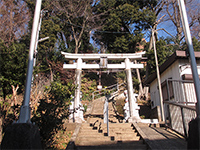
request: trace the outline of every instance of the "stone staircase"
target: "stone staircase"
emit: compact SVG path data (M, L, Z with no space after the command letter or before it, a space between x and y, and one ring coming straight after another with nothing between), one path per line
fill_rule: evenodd
M114 110L113 109L111 103L109 103L109 134L108 136L107 129L107 124L104 123L103 118L103 109L104 99L102 98L98 99L93 102L93 106L90 111L88 116L89 116L86 123L82 123L74 143L75 145L74 149L80 150L85 149L103 149L101 150L110 149L115 149L119 150L120 149L124 150L129 149L147 149L146 145L143 142L137 134L130 123L119 123L118 119L115 116Z

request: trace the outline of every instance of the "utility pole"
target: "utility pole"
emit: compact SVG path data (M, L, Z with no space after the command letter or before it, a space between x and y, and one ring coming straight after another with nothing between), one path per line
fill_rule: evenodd
M161 113L161 117L162 121L165 121L165 117L164 110L163 101L162 88L161 86L160 75L158 61L157 54L156 45L155 36L155 32L162 30L166 32L166 33L170 35L175 39L175 37L164 29L165 28L160 28L162 29L156 29L158 30L152 29L152 38L151 38L152 40L152 45L151 42L150 43L152 46L153 44L154 52L156 66L157 78L157 79L159 91L160 105ZM150 47L151 49L151 46Z
M191 66L192 70L193 78L195 86L196 95L197 99L197 117L200 118L200 88L199 76L197 70L197 66L195 57L194 52L192 41L190 30L187 17L185 5L183 0L178 0L180 12L182 20L183 30L184 28L185 39L188 47L188 51L189 53Z
M152 30L152 38L154 51L155 59L156 66L157 78L158 85L159 91L160 105L161 113L162 117L162 121L166 120L165 119L164 113L163 100L162 90L161 86L160 75L158 63L157 53L156 48L155 40L154 33L156 32L153 28Z
M189 129L188 134L189 132L188 143L188 149L200 149L200 85L199 76L197 70L197 66L194 52L191 35L188 21L187 16L184 0L178 0L179 8L182 22L183 30L185 35L185 39L188 47L188 50L190 61L192 72L195 89L197 101L196 107L196 111L197 117L189 122Z
M42 10L40 15L40 19L39 23L37 27L36 42L35 43L34 54L33 59L34 57L33 63L33 67L37 66L36 65L36 58L38 51L37 52L38 43L41 42L45 41L46 40L50 38L48 37L47 37L39 39L39 34L41 27L42 21L43 13L48 12L43 10ZM32 78L32 84L34 80L34 79L33 75Z
M32 78L33 66L34 59L33 58L35 48L35 44L37 39L37 31L39 23L41 7L42 0L37 0L36 3L34 17L32 30L30 46L29 53L28 67L26 81L25 92L23 104L21 107L20 112L18 123L26 123L30 122L30 117L31 109L29 105L30 101L31 82Z

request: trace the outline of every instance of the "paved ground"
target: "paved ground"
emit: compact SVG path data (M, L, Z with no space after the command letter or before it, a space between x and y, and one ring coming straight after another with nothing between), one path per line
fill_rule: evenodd
M176 149L182 150L187 149L187 143L184 137L180 135L168 128L164 127L158 127L150 126L146 124L138 123L134 123L133 125L140 135L144 140L146 144L147 144L149 149L156 149L154 150L161 149L159 150L166 149L171 149L178 150Z

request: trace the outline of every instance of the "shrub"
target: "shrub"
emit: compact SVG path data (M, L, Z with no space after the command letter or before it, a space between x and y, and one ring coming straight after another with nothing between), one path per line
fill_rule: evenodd
M41 138L44 148L54 148L53 146L55 141L53 140L56 134L59 130L63 130L63 126L64 120L68 118L68 108L70 101L70 97L73 93L74 89L74 85L70 82L69 81L67 85L63 85L60 81L53 81L50 86L46 86L46 93L45 98L41 99L40 100L38 108L32 119L33 123L34 122L39 126L40 130Z

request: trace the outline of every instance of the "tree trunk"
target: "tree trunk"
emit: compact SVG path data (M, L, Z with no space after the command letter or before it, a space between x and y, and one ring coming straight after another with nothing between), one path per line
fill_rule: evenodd
M139 99L142 95L143 97L143 89L140 75L139 69L136 69L137 77L139 81L139 97L138 95ZM137 64L137 60L135 60L134 63Z
M12 99L11 106L16 105L17 105L17 101L16 103L17 97L16 99L17 93L18 88L19 90L19 85L17 85L16 89L15 86L11 85L13 94L11 101Z

